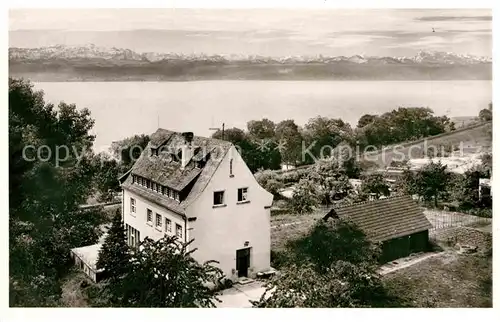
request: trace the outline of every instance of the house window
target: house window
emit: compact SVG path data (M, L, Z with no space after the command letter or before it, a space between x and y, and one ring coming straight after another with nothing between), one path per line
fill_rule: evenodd
M127 243L129 246L134 247L138 246L138 245L140 241L140 232L131 226L127 224L125 224L126 233L127 239Z
M149 188L151 187L151 183L150 180L146 179L146 188L150 189Z
M157 185L156 184L154 181L152 184L152 190L156 190Z
M138 179L138 182L141 186L144 185L143 178L142 177L138 177L139 181Z
M214 192L214 205L223 205L224 203L224 191L218 191Z
M233 159L230 159L230 164L229 167L230 165L229 173L230 171L230 176L233 176Z
M161 228L162 226L162 218L160 214L156 213L156 227Z
M238 202L248 201L247 194L248 192L248 188L239 188L238 191Z
M161 185L157 184L156 191L157 193L161 193L162 188Z
M182 226L178 224L176 224L176 236L181 239L182 237Z
M134 198L130 198L130 212L132 213L136 213L136 200Z
M169 198L172 198L172 190L169 188L167 188L167 194Z
M165 218L165 224L166 230L167 232L171 232L172 230L171 220L167 218Z
M165 195L167 194L167 188L164 186L162 186L162 194Z
M132 175L132 183L136 183L136 180L137 182L136 176Z
M179 192L175 191L174 190L173 197L174 199L178 201L179 201Z
M147 210L147 221L148 223L152 223L153 221L152 214L152 210L148 209Z

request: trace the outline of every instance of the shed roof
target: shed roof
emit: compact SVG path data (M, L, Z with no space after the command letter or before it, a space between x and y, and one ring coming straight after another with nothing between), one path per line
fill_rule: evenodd
M377 241L384 241L424 231L433 227L427 219L418 205L410 196L404 195L371 201L337 207L333 209L336 215L341 219L346 220L350 220L354 223L371 239ZM330 212L326 217L331 216Z
M88 266L93 270L97 272L102 271L96 269L96 265L98 258L98 254L103 244L100 243L87 246L76 248L71 249L71 253L72 252L76 255Z

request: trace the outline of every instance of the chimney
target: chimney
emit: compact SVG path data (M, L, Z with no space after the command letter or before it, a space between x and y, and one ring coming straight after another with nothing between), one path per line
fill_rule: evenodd
M194 150L192 144L193 136L194 138L193 132L185 132L181 134L184 138L184 143L182 147L181 148L182 153L181 156L181 168L184 168L189 162L193 156L194 154Z

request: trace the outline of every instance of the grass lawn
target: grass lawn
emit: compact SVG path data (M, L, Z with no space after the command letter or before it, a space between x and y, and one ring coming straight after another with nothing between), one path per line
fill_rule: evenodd
M436 241L444 250L442 254L386 275L382 278L392 294L399 296L403 303L415 307L492 307L492 259L491 252L492 242L491 233L471 228L459 227L436 233ZM455 243L477 246L477 253L471 254L459 254L454 247Z
M413 307L492 307L492 258L484 255L461 255L451 251L446 251L442 256L434 257L406 268L397 271L382 277L391 294L398 295L403 302Z
M469 227L457 227L440 230L435 233L433 237L435 243L444 250L441 254L388 274L382 277L391 295L399 297L398 306L423 307L492 307L492 263L491 250L492 244L491 223L476 223ZM318 219L322 218L322 213L306 215L294 215L284 214L271 217L271 249L275 254L284 248L288 241L297 239L308 233ZM456 243L478 247L476 254L458 254L454 247ZM279 256L275 264L279 265Z
M324 212L316 212L316 213L301 215L296 215L286 214L271 216L271 250L275 251L282 250L286 243L291 240L295 240L300 238L309 232L316 222L324 216Z

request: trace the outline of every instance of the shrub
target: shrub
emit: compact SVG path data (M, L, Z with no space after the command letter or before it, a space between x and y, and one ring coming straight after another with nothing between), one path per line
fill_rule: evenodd
M318 194L317 190L314 184L311 180L305 179L301 179L295 188L291 202L291 209L297 213L302 214L311 212L319 203Z

